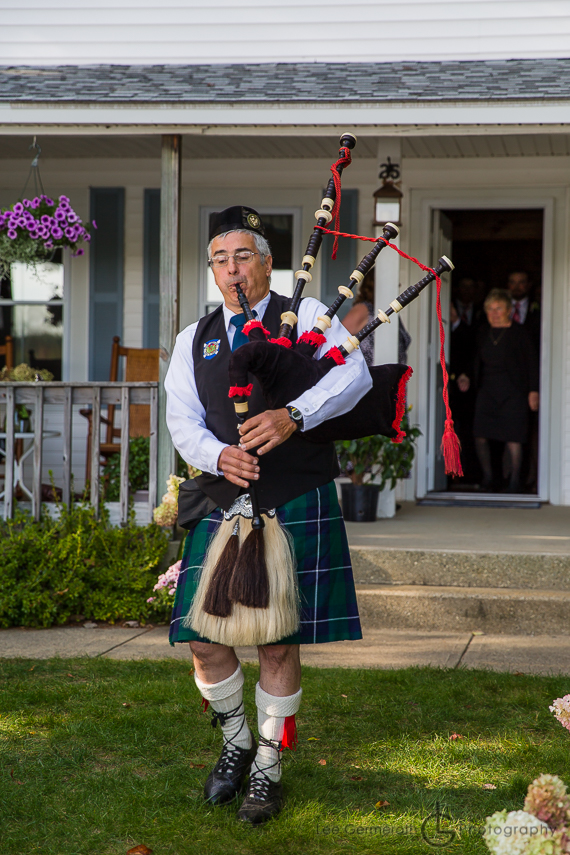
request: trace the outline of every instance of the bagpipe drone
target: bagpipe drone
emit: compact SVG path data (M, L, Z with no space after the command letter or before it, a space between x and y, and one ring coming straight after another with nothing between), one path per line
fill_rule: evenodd
M313 386L337 365L342 365L364 339L415 299L434 279L437 283L439 301L440 275L454 268L444 255L434 269L426 267L390 243L399 233L397 226L387 222L379 239L364 238L375 245L362 259L329 309L293 343L291 338L305 285L311 280L311 274L325 231L335 235L335 245L341 232L326 228L333 220L338 227L338 214L341 195L340 178L343 168L349 165L356 138L344 133L337 161L331 168L332 174L305 253L302 269L295 273L296 285L289 309L282 314L278 338L274 339L254 315L239 284L235 287L246 322L243 330L249 341L232 353L229 366L230 396L233 400L238 427L249 418L248 400L253 389L252 376L259 384L267 410L283 408ZM203 637L229 646L273 643L294 633L299 625L299 596L290 536L280 524L275 509L260 509L255 482L251 482L246 495L241 495L224 514L224 518L208 550L194 602L185 622ZM405 435L399 427L405 410L405 386L413 370L407 365L371 366L372 388L349 413L330 419L300 435L309 443L322 443L381 434L399 443ZM380 252L388 246L418 264L427 273L420 281L406 289L356 335L349 335L343 346L331 348L317 359L316 351L326 345L326 333L339 309L372 268ZM444 387L447 418L442 444L448 471L460 472L459 449ZM442 367L446 376L442 345Z

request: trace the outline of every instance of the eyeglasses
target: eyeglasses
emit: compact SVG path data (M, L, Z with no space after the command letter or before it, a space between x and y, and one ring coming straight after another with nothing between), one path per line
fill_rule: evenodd
M234 259L236 264L247 264L251 263L253 256L260 253L247 250L237 252L233 255L216 255L212 258L208 262L211 267L224 267L227 265L230 258Z

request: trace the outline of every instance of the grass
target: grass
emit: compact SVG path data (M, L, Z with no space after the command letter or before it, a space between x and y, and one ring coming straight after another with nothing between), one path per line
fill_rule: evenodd
M447 815L441 827L454 828L457 836L439 851L470 854L487 852L478 832L488 814L500 809L521 809L528 784L541 772L557 773L570 784L570 737L547 710L552 699L568 692L568 679L418 668L395 671L325 669L304 669L304 697L298 720L299 748L283 761L287 806L279 818L260 830L243 827L235 822L236 806L213 809L202 803L203 783L220 750L220 733L209 726L210 716L201 712L189 665L176 661L0 660L0 854L5 855L123 855L130 847L144 842L157 855L204 853L211 855L310 855L314 853L393 853L415 855L435 850L421 838L421 823L432 814L438 801ZM249 719L254 722L253 699L257 668L244 665ZM426 823L427 835L435 836L435 819Z

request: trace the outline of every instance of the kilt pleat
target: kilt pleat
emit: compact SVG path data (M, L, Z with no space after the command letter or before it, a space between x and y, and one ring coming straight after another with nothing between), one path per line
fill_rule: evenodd
M300 626L298 632L275 643L305 644L358 639L362 637L346 531L337 496L336 485L332 482L307 493L278 508L277 512L280 522L292 534L296 558L301 605ZM189 532L186 539L170 627L170 644L192 641L209 641L182 625L196 592L207 547L224 515L217 508Z

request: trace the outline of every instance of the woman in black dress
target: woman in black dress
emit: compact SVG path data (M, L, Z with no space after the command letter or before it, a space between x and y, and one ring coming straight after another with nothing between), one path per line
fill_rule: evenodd
M493 289L487 296L484 307L488 323L479 330L473 376L477 392L473 430L478 457L483 473L482 489L489 491L493 489L493 475L489 440L505 443L510 457L510 472L508 492L514 493L519 492L523 445L527 440L529 420L529 410L537 411L539 405L538 382L538 359L535 347L522 326L511 319L512 308L510 294L500 289Z

